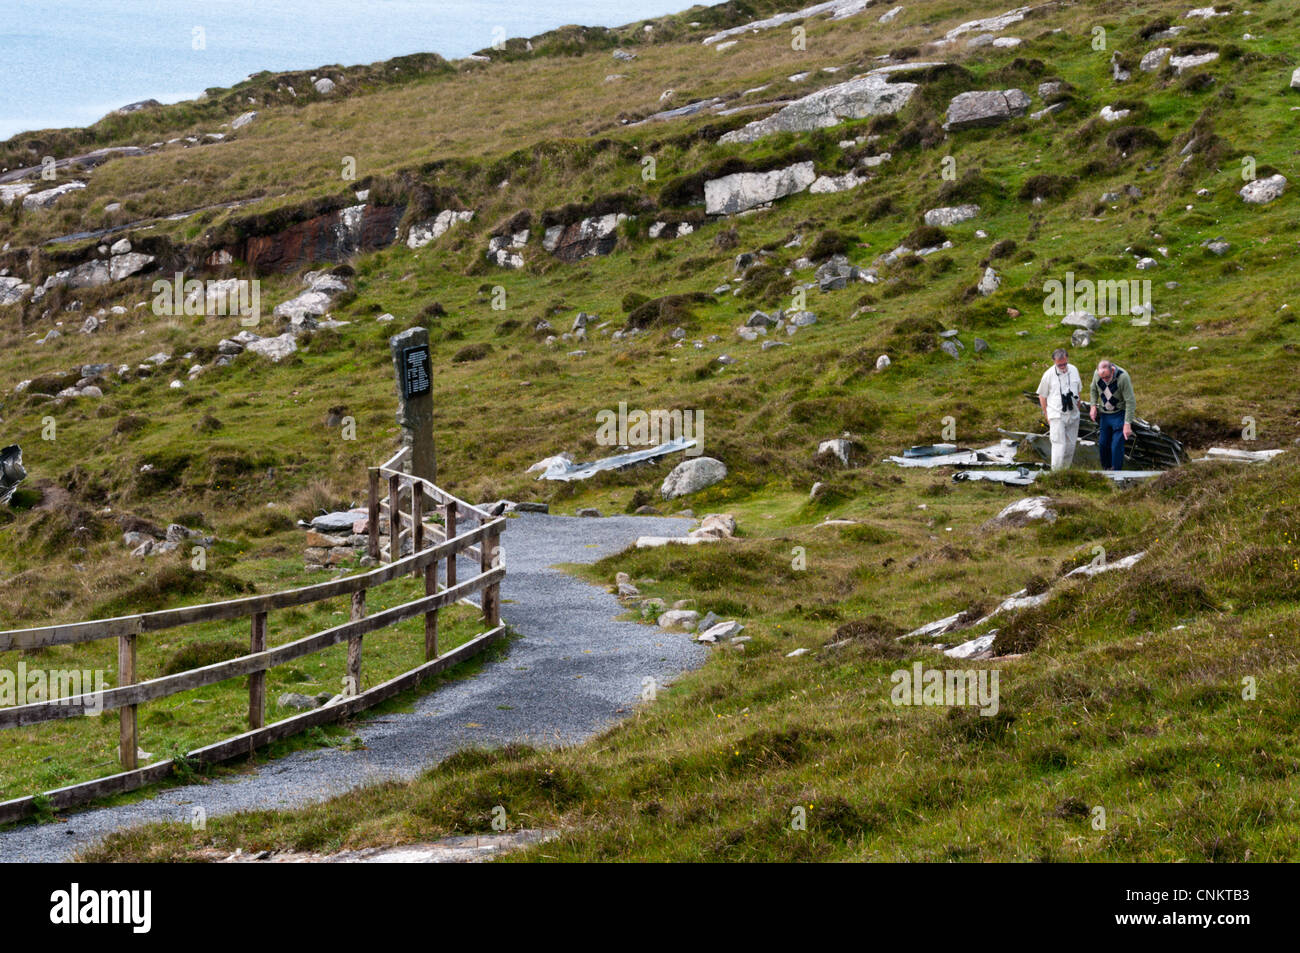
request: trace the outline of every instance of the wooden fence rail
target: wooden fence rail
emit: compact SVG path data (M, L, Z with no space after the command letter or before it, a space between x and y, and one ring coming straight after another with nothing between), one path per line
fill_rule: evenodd
M505 631L499 619L500 584L506 573L499 538L507 523L400 469L410 453L405 449L368 474L368 554L387 563L369 571L323 583L275 593L121 617L0 632L0 652L111 639L118 641L118 680L112 689L0 709L0 730L118 710L121 773L42 794L55 809L73 806L105 795L132 790L169 776L174 765L171 759L141 768L137 766L138 705L235 678L248 676L248 732L187 753L188 763L211 763L242 754L310 727L351 716L484 649ZM223 621L249 617L249 652L242 656L179 673L138 681L136 659L141 635L203 622ZM266 671L343 642L348 644L343 696L333 703L266 726ZM363 636L422 614L426 663L370 689L361 690ZM346 595L351 598L349 622L267 649L268 613ZM468 596L479 591L485 632L449 653L438 652L438 610L462 602L473 605ZM408 575L423 580L424 596L367 616L367 590ZM35 796L0 802L0 824L22 818L36 810ZM479 572L465 581L458 580L457 556L478 560ZM389 522L387 553L380 546L381 519ZM461 516L472 517L478 525L458 533ZM432 513L442 516L442 527L426 525L425 516ZM402 557L402 540L411 540L411 554ZM445 565L443 587L438 584L440 563ZM386 483L387 499L379 496L381 482Z

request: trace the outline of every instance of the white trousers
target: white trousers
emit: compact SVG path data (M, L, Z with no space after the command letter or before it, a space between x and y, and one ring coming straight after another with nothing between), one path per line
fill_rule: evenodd
M1076 445L1080 418L1077 412L1066 416L1049 418L1049 436L1051 444L1051 469L1055 471L1069 467L1072 462Z

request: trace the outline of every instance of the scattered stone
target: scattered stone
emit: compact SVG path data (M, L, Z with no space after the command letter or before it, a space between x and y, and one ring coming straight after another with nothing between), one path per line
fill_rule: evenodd
M924 221L927 226L948 227L971 219L980 213L980 206L973 204L967 204L954 207L945 207L928 210L924 214Z
M709 514L702 519L700 527L692 531L687 535L693 538L707 538L720 539L733 537L736 529L736 522L734 516L730 514Z
M666 629L680 628L689 631L694 630L698 622L700 615L698 611L687 609L672 609L660 615L657 620L658 627Z
M331 512L314 517L310 522L310 528L321 534L333 535L363 531L355 529L358 521L366 519L368 513L367 509L357 509Z
M598 508L588 507L578 508L575 514L579 517L586 517L597 518L601 517L601 513Z
M817 451L817 457L829 453L839 460L843 466L850 466L852 443L848 438L834 438L828 440L824 440L819 443Z
M950 130L956 130L994 125L1025 114L1030 103L1029 97L1018 88L998 91L972 91L959 94L951 102L948 108L944 128Z
M278 336L269 338L258 338L248 343L246 349L251 352L270 359L273 363L278 363L298 350L295 335L291 332L286 332Z
M1272 202L1282 195L1288 180L1282 174L1275 174L1264 179L1257 179L1247 183L1238 193L1246 203L1261 205Z
M1056 511L1052 509L1053 499L1045 496L1037 496L1023 498L1009 505L990 521L990 525L1001 526L1022 526L1028 523L1038 521L1054 522L1057 517Z
M977 286L977 291L984 296L989 296L996 292L1000 286L1001 280L995 270L991 267L986 267L982 277Z
M286 708L298 710L308 710L320 707L320 703L313 697L294 692L281 694L277 700L277 708Z
M699 626L700 631L696 638L697 641L714 643L728 641L743 632L744 628L739 622L732 620L714 624L706 629L703 625Z
M1131 77L1131 72L1123 67L1120 52L1117 50L1113 52L1110 63L1113 81L1119 83L1127 82Z
M1061 319L1061 325L1065 326L1081 328L1088 331L1095 331L1099 326L1098 319L1091 312L1075 310L1069 313Z
M691 494L717 483L727 475L727 468L720 460L702 456L684 461L676 466L666 477L661 487L661 495L664 501Z

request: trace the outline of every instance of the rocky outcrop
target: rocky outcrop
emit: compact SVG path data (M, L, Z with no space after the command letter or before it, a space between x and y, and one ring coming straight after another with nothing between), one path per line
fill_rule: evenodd
M31 285L16 277L6 276L0 278L0 306L16 304L31 290Z
M628 220L629 216L621 213L610 213L599 217L586 218L568 225L556 225L546 229L542 243L544 250L564 261L577 261L585 258L610 254L617 244L617 227L624 221Z
M860 13L871 4L874 0L829 0L795 11L777 14L764 19L752 21L740 26L732 27L706 37L702 41L704 45L713 45L733 37L742 36L812 17L825 15L831 20L838 20Z
M648 234L651 239L662 238L674 238L683 237L690 234L695 230L693 225L688 222L671 223L661 222L653 222L649 228Z
M820 176L808 187L811 194L828 194L837 193L855 188L867 182L868 178L859 176L854 172L850 172L840 176Z
M411 250L421 248L440 237L456 224L467 223L472 220L475 214L473 210L461 211L447 209L438 213L435 218L413 225L408 232L406 243Z
M1012 88L1007 90L974 91L958 94L948 107L944 129L955 130L995 125L1012 118L1025 115L1031 100L1022 90Z
M1160 69L1166 57L1168 57L1172 51L1170 47L1160 47L1150 51L1143 56L1139 63L1139 69L1144 72L1153 72Z
M750 142L771 134L781 132L801 132L831 127L848 120L895 113L905 105L918 87L917 83L891 81L890 74L903 70L914 70L943 65L935 62L897 65L873 70L865 75L811 94L789 104L771 116L756 121L722 136L719 142L724 144Z
M74 289L100 287L107 284L110 279L110 271L108 262L99 259L95 259L77 266L70 271L67 277L67 286Z
M15 184L0 185L0 203L7 207L8 206L19 200L32 191L33 187L30 183L17 183Z
M1191 69L1211 63L1219 58L1219 53L1211 51L1205 53L1182 56L1171 56L1168 63L1179 74Z
M49 208L61 197L71 192L86 189L85 183L78 181L70 181L43 191L35 192L28 192L22 199L24 209L42 209Z
M209 263L215 264L217 254L246 261L257 273L293 271L315 262L341 262L357 254L386 247L396 240L399 223L405 210L405 206L383 206L360 204L310 218L273 234L250 236L238 245L218 250L208 257Z
M770 203L775 200L807 189L816 178L813 162L800 162L790 167L764 172L747 172L737 173L706 182L705 187L706 213L714 215L733 214Z
M8 504L17 488L27 476L27 472L22 463L22 452L20 446L16 444L7 446L0 450L0 503Z
M640 125L646 123L664 121L687 117L706 110L717 110L725 104L725 100L718 98L702 100L652 114L644 119L629 125Z
M119 281L131 276L143 270L155 262L155 256L131 251L128 243L126 252L112 255L109 264L109 273L111 281Z
M315 320L327 314L335 296L348 289L346 280L327 272L309 272L304 278L306 289L295 297L276 306L273 311L273 315L287 319L292 326L301 328L314 326Z
M488 259L500 267L519 269L524 266L524 260L519 251L525 247L529 238L530 230L526 228L512 234L491 237L486 255Z
M999 15L965 22L947 32L943 38L949 42L967 33L993 33L1000 32L1009 26L1024 19L1034 8L1027 6L1014 9Z

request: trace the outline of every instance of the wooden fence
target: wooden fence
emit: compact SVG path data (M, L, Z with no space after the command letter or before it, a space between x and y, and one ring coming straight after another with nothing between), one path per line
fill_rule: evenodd
M248 731L189 752L184 759L191 765L217 762L241 755L314 726L341 720L421 683L425 679L480 652L505 632L499 618L500 584L506 573L499 540L506 523L442 490L430 482L401 471L410 451L406 448L384 464L369 471L368 516L368 553L384 564L370 571L292 590L128 616L0 632L0 652L73 644L115 638L118 644L118 680L114 689L0 709L0 730L119 710L121 773L40 794L50 808L61 809L154 783L173 774L173 759L137 766L139 705L234 678L248 676ZM231 660L138 682L136 656L140 637L189 624L249 618L249 653ZM266 725L266 671L346 641L348 645L343 697L333 703ZM369 633L423 614L425 664L361 692L363 636ZM346 595L352 597L349 622L267 649L268 613ZM455 650L438 653L438 610L459 602L481 607L485 631ZM423 580L425 596L367 616L367 591L409 574ZM30 795L0 803L0 824L33 814L39 802ZM458 579L456 554L478 559L479 573L463 581ZM444 525L425 524L426 515L441 513ZM387 540L380 540L381 516L388 518ZM445 586L438 587L439 564L445 564ZM475 527L458 533L461 518ZM387 497L380 498L381 483L386 483ZM468 597L481 591L479 605Z

